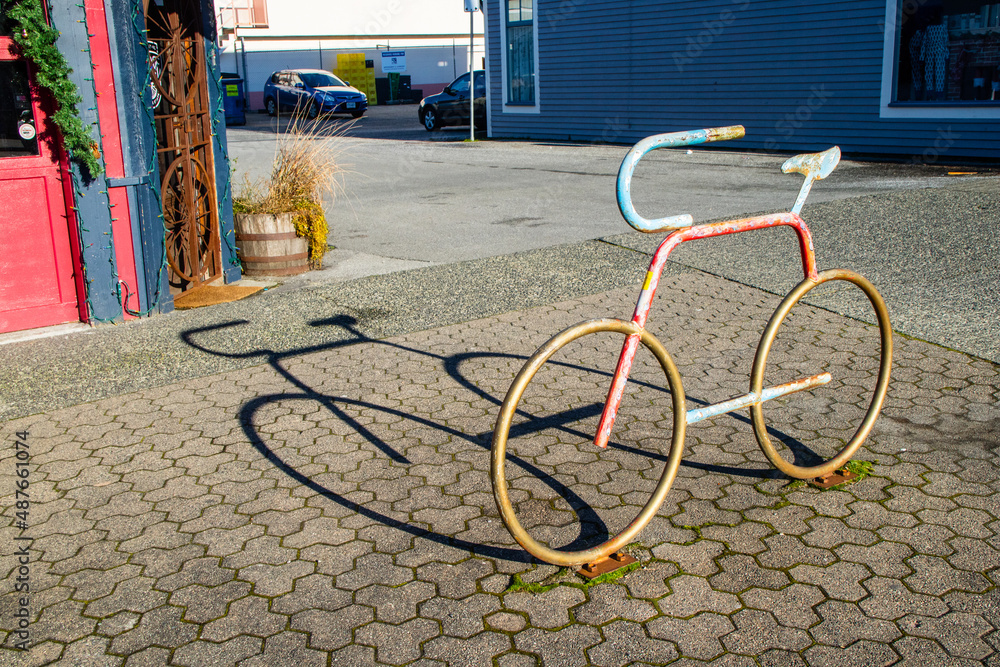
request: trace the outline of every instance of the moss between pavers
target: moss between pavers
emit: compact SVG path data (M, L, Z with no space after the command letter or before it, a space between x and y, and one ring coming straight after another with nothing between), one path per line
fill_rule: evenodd
M845 467L848 471L856 474L859 476L854 481L859 481L864 478L871 475L873 465L871 462L859 460L852 460L847 463Z
M820 491L826 491L840 489L846 486L857 482L871 475L873 466L871 462L859 460L851 460L844 467L847 471L855 474L858 476L844 482L830 487L826 489L820 489ZM799 480L802 485L806 483Z
M599 584L612 582L639 568L652 559L641 560L589 580L581 580L581 576L570 568L562 568L541 582L527 582L518 574L513 574L510 585L501 594L520 592L540 594L559 586L567 586L586 589ZM873 463L866 461L854 460L849 462L843 467L854 474L858 477L821 491L838 489L872 475ZM692 544L703 539L702 528L713 525L728 525L709 522L701 526L687 525L679 527L695 532L695 538L683 544ZM802 480L791 480L781 491L782 495L805 486L806 482ZM640 543L629 544L625 549L634 551L647 549ZM775 507L783 507L791 503L783 498Z
M502 595L517 592L525 592L535 594L541 594L559 586L568 586L585 590L596 585L613 582L633 571L654 560L649 558L645 561L639 558L637 551L646 551L645 547L638 542L627 546L624 550L632 556L637 558L636 562L627 565L589 580L585 579L571 568L565 567L546 578L541 582L526 582L519 573L512 576L510 585L503 591Z
M873 463L867 461L857 460L851 460L843 467L847 470L857 475L857 477L826 489L822 489L815 487L818 492L827 491L836 489L840 489L847 485L861 480L868 476L872 476ZM773 492L758 490L765 495L778 495L783 496L792 491L798 490L808 485L806 481L798 479L789 479L787 484ZM789 502L784 499L773 507L778 508L786 506Z

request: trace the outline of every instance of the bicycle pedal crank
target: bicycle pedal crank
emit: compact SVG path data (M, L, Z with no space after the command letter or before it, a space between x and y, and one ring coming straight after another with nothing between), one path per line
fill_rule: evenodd
M817 488L824 489L828 489L834 486L851 481L859 477L859 475L846 469L840 468L826 475L809 480L808 484Z
M584 564L577 572L588 579L593 579L604 574L608 573L637 562L637 559L623 552L617 552L610 555L609 557L593 563Z

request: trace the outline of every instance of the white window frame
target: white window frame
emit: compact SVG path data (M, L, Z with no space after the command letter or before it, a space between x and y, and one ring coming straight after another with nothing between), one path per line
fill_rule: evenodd
M960 103L942 103L898 102L892 101L896 80L896 72L900 46L897 42L898 30L897 21L900 14L900 4L906 0L887 0L883 32L884 38L881 94L880 99L880 118L895 119L935 119L958 120L1000 120L1000 105L992 106L984 106Z
M502 98L503 102L502 109L503 113L518 114L540 114L540 66L538 42L538 32L539 24L538 15L540 2L534 0L532 8L532 25L535 73L534 74L534 105L508 103L509 96L507 20L507 0L499 0L500 17L501 51Z

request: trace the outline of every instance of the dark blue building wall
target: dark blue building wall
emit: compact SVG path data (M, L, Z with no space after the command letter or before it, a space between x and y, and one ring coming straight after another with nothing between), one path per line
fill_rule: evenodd
M109 36L116 75L115 82L125 175L122 185L129 186L130 216L132 220L137 273L140 284L136 286L139 299L137 311L169 313L174 307L167 281L159 170L156 158L157 145L150 94L148 44L141 28L143 22L140 5L133 0L106 0ZM137 305L129 303L134 310Z
M742 123L748 136L739 142L741 148L798 151L820 150L836 143L850 154L1000 159L1000 120L880 118L886 3L882 1L726 0L671 2L644 0L535 0L538 43L536 70L540 87L538 114L511 114L503 111L501 0L487 0L491 127L493 137L573 140L630 143L654 133Z

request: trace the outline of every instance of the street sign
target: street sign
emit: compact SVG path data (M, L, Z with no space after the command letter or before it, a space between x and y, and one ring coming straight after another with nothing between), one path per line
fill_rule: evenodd
M385 73L398 72L404 72L406 69L405 51L386 51L381 53L382 71Z
M480 6L479 0L464 0L465 7L464 12L475 12L479 10Z

